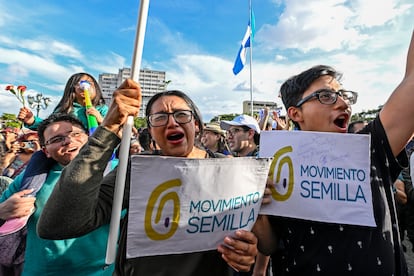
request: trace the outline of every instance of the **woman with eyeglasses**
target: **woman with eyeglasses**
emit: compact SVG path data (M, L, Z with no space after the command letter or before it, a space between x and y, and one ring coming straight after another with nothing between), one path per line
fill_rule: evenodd
M108 111L108 107L105 103L99 84L93 76L87 73L74 73L68 80L64 90L64 94L52 113L58 113L71 114L80 120L87 129L88 127L88 122L87 115L89 114L96 117L98 124L102 123L103 119ZM19 112L17 118L24 122L25 127L33 130L37 130L38 126L44 120L34 115L30 109L26 107L22 107ZM80 85L81 81L86 81L89 85L89 91L92 107L88 108L85 107L85 94Z
M60 239L78 236L91 231L110 221L116 174L116 169L103 178L102 175L114 149L119 144L122 127L128 116L138 114L141 103L141 90L137 84L131 80L126 80L114 93L111 106L102 124L93 134L78 156L64 170L61 178L46 205L38 225L38 232L40 237L48 239ZM253 233L239 229L232 237L226 237L217 250L181 254L141 257L128 259L126 255L128 214L121 224L115 275L203 275L228 276L233 275L233 269L240 271L249 271L257 252L257 240ZM169 156L195 158L210 158L219 157L218 154L210 154L206 151L194 146L196 134L203 131L203 125L200 112L192 100L185 93L178 91L167 91L154 95L149 101L146 108L148 128L153 140L160 146L160 155ZM128 210L129 202L129 172L127 175L123 206ZM69 212L71 219L67 220Z

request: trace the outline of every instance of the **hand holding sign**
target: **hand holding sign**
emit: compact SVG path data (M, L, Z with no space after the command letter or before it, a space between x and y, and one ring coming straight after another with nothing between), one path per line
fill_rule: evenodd
M260 209L261 201L271 159L240 158L232 159L224 158L202 159L173 158L135 155L132 159L131 167L130 204L128 231L127 256L131 257L197 252L217 249L223 254L223 258L230 261L237 269L241 269L240 264L236 265L239 260L245 265L249 265L249 259L255 251L257 242L255 237L252 233L238 230L251 230ZM183 240L189 241L183 244Z
M255 257L258 253L257 246L258 241L256 237L252 232L243 230L235 230L235 236L230 237L230 236L225 237L223 244L219 245L218 250L222 255L222 257L228 264L230 266L237 271L249 271L250 267L255 261Z
M369 135L344 135L335 133L274 131L272 132L264 132L261 136L260 157L274 157L270 168L266 194L260 214L265 214L296 218L315 221L370 226L375 226L371 194L371 187L369 182L370 168Z

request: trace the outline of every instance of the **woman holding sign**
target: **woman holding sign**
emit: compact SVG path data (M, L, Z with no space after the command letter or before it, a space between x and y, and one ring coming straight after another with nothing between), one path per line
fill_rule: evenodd
M60 239L79 236L98 228L102 224L109 223L110 219L114 192L116 169L103 178L103 173L113 151L119 145L122 127L129 115L137 115L141 104L141 90L138 84L131 80L126 80L114 93L112 103L107 115L76 159L65 168L58 184L44 209L38 228L39 234L42 238L53 239ZM252 264L257 253L257 239L253 233L241 230L237 230L232 237L226 237L221 245L215 250L182 254L130 258L126 256L127 215L121 223L119 244L115 275L232 275L234 269L238 271L248 271ZM211 156L204 150L194 146L196 134L202 131L203 124L199 110L190 98L180 91L167 91L156 95L148 102L146 109L148 127L152 137L161 149L161 155L168 156L196 158L209 158L220 157L217 155ZM129 203L129 173L127 176L123 207L128 209Z

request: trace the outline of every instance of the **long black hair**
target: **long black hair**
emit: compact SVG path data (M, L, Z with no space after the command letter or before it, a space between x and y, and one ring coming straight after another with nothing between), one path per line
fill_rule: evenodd
M53 112L56 113L64 113L68 114L72 112L74 102L76 98L75 93L76 88L75 87L79 82L83 76L87 76L93 81L96 93L96 97L92 101L92 106L96 106L105 104L104 98L103 98L101 89L98 83L94 77L87 73L81 72L72 75L68 80L64 89L64 93L60 101L55 108Z

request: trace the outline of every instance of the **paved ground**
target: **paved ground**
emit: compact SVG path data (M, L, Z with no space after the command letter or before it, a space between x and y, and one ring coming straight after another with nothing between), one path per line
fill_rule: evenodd
M406 259L408 267L409 273L410 276L414 276L414 254L412 250L412 246L410 242L406 239L403 242L403 243L407 248L407 250L405 254Z

